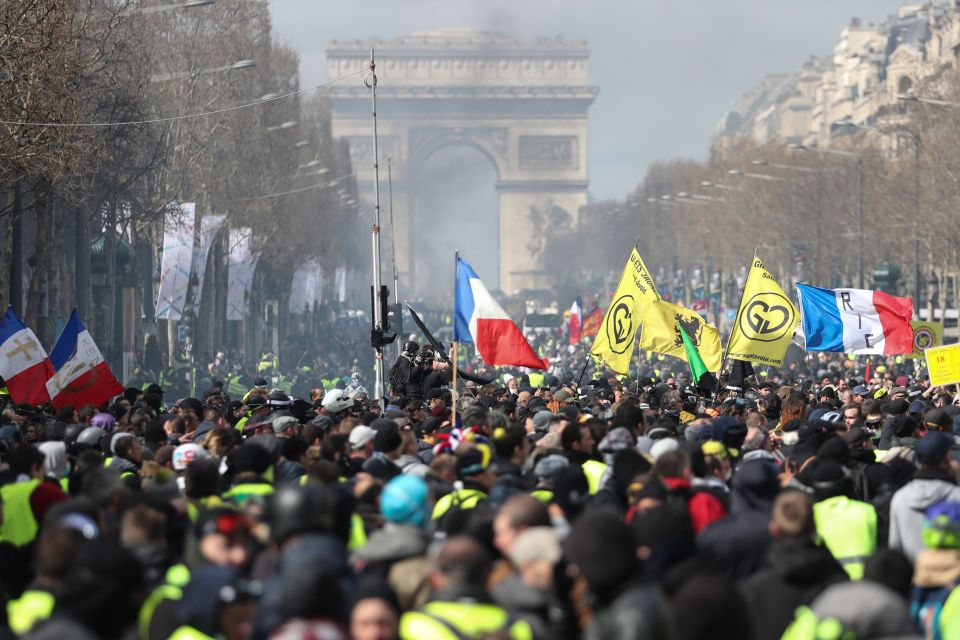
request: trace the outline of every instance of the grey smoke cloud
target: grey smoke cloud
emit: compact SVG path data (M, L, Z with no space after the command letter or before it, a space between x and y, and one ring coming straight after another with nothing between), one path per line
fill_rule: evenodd
M349 0L345 2L323 2L316 0L270 0L276 37L300 50L302 85L316 84L327 79L324 51L331 38L387 38L449 26L502 31L523 38L561 35L569 39L586 39L591 50L591 82L602 90L591 110L589 161L592 194L596 199L621 198L637 186L651 161L678 158L706 159L715 124L724 111L767 73L793 71L810 55L828 55L852 15L866 22L879 22L901 4L898 0L531 0Z

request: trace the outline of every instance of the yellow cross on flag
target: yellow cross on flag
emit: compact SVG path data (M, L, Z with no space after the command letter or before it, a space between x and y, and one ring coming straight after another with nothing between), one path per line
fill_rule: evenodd
M744 286L744 292L727 347L727 357L775 366L781 366L787 350L794 335L798 321L798 310L757 256L755 256Z
M708 323L697 313L689 309L662 300L647 306L643 316L640 348L653 352L674 356L687 362L687 356L683 340L678 324L682 326L710 372L720 371L723 355L718 329Z
M600 330L597 334L591 352L599 365L622 374L628 373L634 349L636 332L645 308L660 300L655 284L638 251L634 248L631 253L611 302L604 316Z

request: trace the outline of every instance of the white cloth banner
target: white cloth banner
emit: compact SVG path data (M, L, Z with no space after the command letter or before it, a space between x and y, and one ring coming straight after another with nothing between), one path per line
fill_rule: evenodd
M320 264L314 260L310 260L298 268L293 277L288 307L290 313L303 315L305 306L313 307L314 303L321 303L323 291L323 270Z
M201 217L199 237L199 243L193 260L194 268L197 278L197 286L193 303L195 317L199 315L201 307L206 265L213 240L225 220L225 215L206 214Z
M182 317L189 287L191 268L193 258L195 226L195 204L191 203L169 204L164 221L164 238L159 288L155 319L178 320Z
M247 308L248 298L251 288L257 260L253 254L250 246L251 232L250 228L236 228L230 230L229 241L228 281L227 304L227 320L242 320Z

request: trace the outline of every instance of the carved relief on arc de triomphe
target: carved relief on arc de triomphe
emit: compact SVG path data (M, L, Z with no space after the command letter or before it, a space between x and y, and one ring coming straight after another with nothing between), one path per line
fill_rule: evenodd
M494 156L495 164L502 166L507 157L509 145L508 138L508 129L504 127L416 127L409 129L409 159L424 159L426 155L443 145L448 144L460 143L475 144Z

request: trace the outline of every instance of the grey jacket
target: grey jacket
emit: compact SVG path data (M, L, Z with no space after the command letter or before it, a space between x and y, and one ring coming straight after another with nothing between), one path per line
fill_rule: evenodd
M926 509L940 501L960 501L960 487L948 480L953 476L948 472L941 472L921 470L914 479L895 493L890 505L889 548L902 550L911 562L915 562L918 552L924 548L922 537L922 525Z

